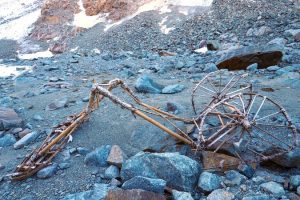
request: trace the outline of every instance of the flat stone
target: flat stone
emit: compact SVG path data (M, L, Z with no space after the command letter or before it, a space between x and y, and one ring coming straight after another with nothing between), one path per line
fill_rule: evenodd
M202 189L203 191L210 192L217 189L221 188L221 179L218 175L208 172L204 172L200 175L198 183L198 187Z
M45 179L50 177L53 176L56 172L58 168L58 164L54 163L56 164L53 164L45 168L44 168L37 172L37 177L41 179Z
M139 176L136 176L126 181L122 186L123 189L140 189L157 193L164 193L164 190L166 186L166 181L161 179L156 179Z
M271 182L264 183L260 185L260 188L264 191L273 195L277 197L279 197L286 194L285 193L283 186L275 182L271 181Z
M59 109L65 107L67 104L68 100L65 98L66 99L57 100L47 105L45 110L47 111L51 111Z
M63 170L71 167L71 164L68 162L65 162L61 163L58 165L59 169Z
M63 200L105 200L108 192L109 190L115 188L113 187L112 187L107 184L96 184L95 183L94 188L95 189L87 191L78 193L70 194L64 197Z
M0 131L3 130L5 130L13 128L17 128L22 126L22 120L14 110L9 108L4 108L0 107Z
M0 138L0 147L5 147L12 146L16 141L15 137L13 135L9 134L5 134L4 136Z
M178 93L184 90L185 88L185 86L178 84L174 84L176 85L169 85L163 88L162 91L163 94L171 94Z
M192 196L189 192L183 192L175 190L172 190L172 194L173 200L194 200Z
M138 92L145 93L161 93L161 92L164 87L161 85L153 81L154 80L149 77L150 76L144 75L140 77L139 77L136 82L135 84L135 88Z
M211 193L208 195L207 200L230 200L234 199L234 195L230 192L227 191L223 189L218 189L216 190L215 190Z
M242 200L270 200L270 196L268 195L262 194L258 194L260 195L250 195L242 198Z
M283 55L282 51L282 47L278 45L266 45L260 47L252 46L244 47L227 52L224 56L221 57L217 64L217 65L219 69L240 70L245 69L250 65L256 63L258 64L258 68L260 69L262 68L266 68L273 65L277 65L280 61Z
M23 137L14 144L14 149L19 149L29 144L34 141L35 141L35 140L39 135L39 133L35 131L34 131L30 133L29 133Z
M119 168L113 165L110 166L105 170L104 177L108 179L111 179L120 177L120 172Z
M111 148L110 152L108 156L107 161L109 164L117 166L121 168L123 163L124 163L127 158L127 156L126 155L118 145L113 145Z
M149 153L141 152L128 159L123 165L121 171L121 175L122 179L126 181L136 176L141 176L150 178L161 179L167 181L167 185L177 190L186 191L193 191L194 187L196 186L201 169L200 165L195 161L185 156L181 155L177 153Z
M108 166L107 159L109 155L111 149L111 145L104 145L87 154L84 160L85 164L88 165L95 166L104 167Z
M166 199L163 194L158 194L153 192L141 190L140 189L126 190L117 189L115 190L110 190L107 195L105 199L106 200L164 200Z

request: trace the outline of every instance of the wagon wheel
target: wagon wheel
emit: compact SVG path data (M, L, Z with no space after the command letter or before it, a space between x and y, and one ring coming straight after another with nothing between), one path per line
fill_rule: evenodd
M207 74L194 88L192 92L192 106L195 114L203 113L206 108L228 96L233 95L237 93L244 92L252 92L252 86L247 78L247 74L237 75L236 73L230 72L223 70L218 70L218 71ZM206 103L209 102L209 104Z
M198 145L204 148L214 150L214 152L223 151L239 157L246 162L251 162L267 160L291 151L296 145L296 130L285 110L278 104L269 98L260 94L250 93L238 93L224 99L214 104L204 112L199 127Z

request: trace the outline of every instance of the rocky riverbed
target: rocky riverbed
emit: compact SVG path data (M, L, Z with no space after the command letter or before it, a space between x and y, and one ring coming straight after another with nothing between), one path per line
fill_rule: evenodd
M121 78L134 90L139 98L168 112L177 114L184 117L194 116L191 104L191 94L193 86L208 73L221 70L224 77L230 77L233 72L239 74L248 73L249 82L253 83L255 91L268 96L281 104L287 110L299 132L300 126L300 13L297 1L236 1L215 1L207 8L197 8L192 15L184 15L180 9L171 13L159 14L157 10L144 12L105 31L101 23L61 43L66 45L65 52L49 58L41 58L26 60L16 58L18 45L15 41L0 40L0 85L0 199L63 199L67 200L80 199L171 199L179 200L194 199L222 200L237 199L249 200L260 199L300 199L300 147L274 161L255 166L239 165L232 169L221 171L204 169L204 160L185 145L178 145L177 141L155 127L105 99L100 107L73 135L73 139L53 161L52 165L43 169L27 180L18 182L11 181L6 175L12 173L25 156L41 144L54 126L65 120L67 116L80 112L87 104L93 80L103 84L115 78ZM169 34L163 33L159 24L166 16L168 27L174 27ZM117 88L113 93L129 101L129 99ZM8 66L14 74L10 76L3 73ZM184 130L189 129L187 124L177 124ZM199 103L207 103L208 99L203 97Z

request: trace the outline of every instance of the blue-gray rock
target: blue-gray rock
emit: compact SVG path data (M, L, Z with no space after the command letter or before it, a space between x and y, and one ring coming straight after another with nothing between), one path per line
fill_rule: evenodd
M285 69L281 68L282 69L278 69L275 73L276 75L280 76L284 74L290 72Z
M287 153L277 157L272 160L273 161L278 164L284 167L296 167L300 166L300 147L298 146L293 150Z
M0 108L0 131L3 130L5 130L13 128L21 127L22 125L22 120L14 110L9 108L1 107Z
M78 193L70 194L64 197L63 200L104 200L107 195L107 194L109 190L115 188L113 187L112 187L107 184L96 184L95 183L94 188L95 189L87 191Z
M104 145L87 154L84 160L85 164L88 165L95 166L104 167L108 166L107 159L111 149L111 145Z
M176 85L169 85L163 88L162 91L163 94L171 94L178 93L184 90L185 88L185 86L178 84L174 84Z
M271 199L269 195L264 194L260 194L258 195L250 195L245 197L244 196L242 200L270 200Z
M300 195L300 186L298 186L297 189L297 194Z
M58 168L62 170L65 169L72 167L70 166L72 165L68 162L62 162L64 163L60 163L58 167L60 167Z
M218 175L208 172L204 172L200 175L198 183L198 187L202 189L203 191L210 192L217 189L221 188L221 179Z
M166 186L166 181L161 179L156 179L139 176L136 176L126 181L122 186L123 189L140 189L157 193L163 193Z
M173 200L194 200L190 193L188 192L183 192L175 190L172 190L172 194Z
M275 44L283 46L285 46L287 42L287 40L283 38L276 38L267 43L270 44Z
M276 65L275 66L271 66L266 69L268 71L276 71L280 69L280 67Z
M51 165L38 171L37 176L37 177L41 179L45 179L50 177L54 175L56 172L58 168L58 164L56 163L55 163Z
M161 93L163 86L153 81L149 76L145 75L139 77L136 82L135 84L135 88L138 92L147 93Z
M279 197L286 194L285 193L283 186L275 182L271 181L271 182L264 183L260 185L260 189L264 191L277 197Z
M247 70L253 72L257 71L258 67L258 64L256 63L254 63L250 65L247 67Z
M79 154L82 155L86 155L90 152L89 149L82 147L77 147L76 149Z
M300 186L300 175L295 175L290 177L290 182L291 186L295 189L299 186Z
M225 177L226 178L224 182L227 186L238 186L245 182L248 179L245 176L234 170L230 170L225 173L226 174Z
M19 200L34 200L32 196L31 195L28 195L23 197Z
M137 129L135 129L131 136L130 140L130 144L137 149L141 151L146 150L151 150L156 152L160 152L169 146L175 145L176 144L176 140L172 137L164 132L160 129L150 124L140 125ZM147 140L144 139L147 138Z
M207 200L230 200L234 199L234 194L223 189L218 189L216 190L215 190L211 193L208 195Z
M217 71L218 69L218 67L213 63L207 63L204 68L203 71L207 73Z
M33 131L33 132L27 134L19 140L14 144L14 149L19 149L29 144L34 141L38 138L39 134L37 131Z
M152 178L161 179L167 181L167 185L175 189L179 190L188 191L192 191L196 185L198 180L199 175L201 172L201 168L199 164L195 161L185 156L181 155L177 153L149 153L141 152L128 159L123 165L121 172L121 176L124 181L128 180L136 176L140 176Z
M110 166L105 170L104 177L108 179L112 179L115 178L120 177L120 171L118 167L113 165Z
M16 141L15 137L13 135L9 134L5 134L4 136L0 138L0 147L5 147L12 146Z
M246 176L248 178L252 178L255 172L255 171L251 166L244 164L240 164L238 167L238 171L242 174Z

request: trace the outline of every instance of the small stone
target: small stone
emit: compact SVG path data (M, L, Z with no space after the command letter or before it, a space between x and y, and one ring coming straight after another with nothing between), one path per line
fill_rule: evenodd
M194 200L190 193L188 192L183 192L175 190L172 190L172 194L173 200Z
M148 178L140 176L136 176L131 179L127 180L122 186L123 189L140 189L157 193L163 193L166 186L166 181L161 179L156 179Z
M118 145L113 145L111 148L110 152L108 156L107 161L109 164L117 166L121 168L123 163L124 163L127 157L122 150Z
M242 174L246 176L248 178L252 178L255 172L255 171L251 166L244 164L240 164L238 167L238 171Z
M16 141L15 137L14 136L10 134L8 134L4 135L4 136L0 138L0 147L5 147L12 146Z
M263 26L259 28L254 34L257 36L262 36L272 32L272 29L270 27L266 26Z
M227 191L223 189L218 189L216 190L215 190L211 193L208 195L207 200L230 200L234 199L234 195L230 192Z
M106 200L166 200L165 196L161 194L153 193L155 192L146 191L138 189L126 190L118 189L114 189L116 190L110 190L107 195L105 199Z
M59 80L59 78L57 77L53 77L49 78L49 81L52 82L58 82Z
M89 153L90 152L89 149L82 147L77 147L76 149L79 154L81 155L85 155Z
M185 88L185 86L178 84L174 84L176 85L169 85L163 88L162 91L163 94L171 94L178 93L184 90Z
M271 181L271 182L264 183L260 185L260 188L264 191L269 193L277 197L279 197L286 194L285 193L285 192L282 186L282 185L279 184L275 182Z
M34 200L34 199L31 195L27 195L23 197L19 200Z
M65 162L61 163L58 165L59 169L63 170L71 167L71 164L68 162Z
M66 107L68 101L65 97L65 99L59 100L57 100L53 102L48 105L47 106L45 110L47 111L51 111L56 110L61 108Z
M282 68L280 69L279 69L274 73L279 76L280 76L284 74L288 73L288 71Z
M37 114L36 113L33 117L34 120L39 121L43 121L44 119L44 118Z
M19 149L29 144L35 140L39 135L39 133L35 131L34 131L30 133L29 133L23 137L14 144L14 149Z
M280 69L280 67L276 65L275 66L271 66L267 68L267 71L276 71Z
M160 85L152 80L149 76L145 75L144 75L140 77L139 77L136 82L135 84L135 88L138 92L145 93L161 93L163 86Z
M215 51L220 49L221 46L219 42L215 40L209 40L205 43L207 43L207 49L211 51Z
M287 42L287 40L283 38L276 38L267 43L270 44L275 44L285 46Z
M26 135L32 132L32 130L28 128L27 128L22 131L18 133L19 138L22 138Z
M258 65L259 64L255 63L250 65L247 67L247 70L253 72L257 71L258 67Z
M218 69L218 67L213 63L207 63L204 68L203 71L207 73L217 71Z
M117 178L120 177L120 173L119 168L113 165L110 166L105 170L104 177L107 179Z
M89 102L89 97L88 96L83 98L82 97L82 102Z
M298 188L296 187L300 186L300 175L293 175L295 176L291 176L290 179L290 183L293 188Z
M11 130L12 135L13 134L17 134L23 130L22 128L15 128ZM0 136L1 138L1 133Z
M200 175L198 183L198 187L199 187L203 190L207 192L210 192L217 189L221 188L221 178L219 176L209 172L204 172Z
M245 197L244 196L242 200L270 200L270 196L264 194L261 194L257 195L250 195Z
M298 186L297 189L297 194L300 195L300 186Z
M58 164L54 163L56 164L53 164L45 168L40 170L39 172L38 170L37 177L39 177L37 178L44 179L48 178L52 176L56 173L58 166Z
M110 185L113 186L118 187L122 185L122 183L118 180L114 178L112 179L111 180Z
M111 145L104 145L87 154L84 160L85 164L88 165L103 167L104 167L108 166L107 159L111 149Z
M245 182L248 179L245 176L234 170L229 170L231 171L227 171L225 177L226 178L224 182L227 186L238 186Z

